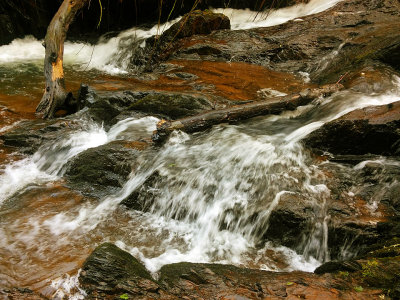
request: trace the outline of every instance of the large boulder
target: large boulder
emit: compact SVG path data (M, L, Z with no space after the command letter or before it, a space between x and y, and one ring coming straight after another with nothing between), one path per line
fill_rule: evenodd
M70 186L86 194L98 197L112 193L121 188L134 168L135 161L140 151L131 148L123 142L113 142L107 144L86 150L75 157L72 161L68 162L65 175Z
M157 295L159 286L153 279L150 274L140 262L129 253L122 250L113 244L109 243L104 243L97 247L86 260L83 265L79 278L80 285L85 290L88 295L88 299L104 299L111 298L110 295L119 296L126 294L131 297L135 296L137 297L145 295L152 299L152 294Z
M321 275L303 272L272 272L238 267L231 265L193 263L182 262L163 266L159 272L159 278L156 282L140 263L128 253L109 243L105 243L96 248L83 265L79 279L81 287L87 292L87 299L213 299L265 299L269 298L340 299L344 298L359 299L379 299L376 295L384 293L376 284L364 284L362 279L356 273L355 280L344 280L339 276L329 274ZM396 264L390 263L389 271L379 273L386 278L392 278ZM354 288L363 283L363 287L355 292ZM390 283L383 286L388 287L394 285Z
M215 13L208 11L195 10L183 16L180 21L172 25L168 30L164 31L160 38L164 42L185 37L189 37L198 34L210 34L212 31L224 29L230 29L230 21L228 17L223 14L219 13Z
M366 1L341 1L334 7L326 11L282 24L277 26L244 30L223 30L215 31L206 36L196 35L175 41L167 53L163 52L163 58L221 61L230 62L243 62L265 66L274 70L303 74L308 73L312 81L321 84L336 82L345 74L359 68L364 62L381 61L398 69L398 61L397 54L400 43L400 35L395 25L400 23L399 4L397 0L391 0L381 1L370 0ZM341 83L345 82L349 79L345 76Z
M356 110L345 115L338 119L325 124L319 129L315 131L305 138L304 142L307 147L315 148L335 154L353 154L357 155L370 153L384 155L400 155L400 101L388 105L376 106Z
M207 98L200 96L196 96L174 93L156 93L150 93L144 97L138 100L130 106L130 110L136 110L152 114L165 116L174 119L195 115L206 110L211 110L213 107Z

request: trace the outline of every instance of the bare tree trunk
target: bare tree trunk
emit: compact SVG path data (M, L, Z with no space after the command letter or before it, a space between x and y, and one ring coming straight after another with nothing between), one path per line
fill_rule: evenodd
M40 115L44 118L52 118L57 110L64 105L68 97L72 97L72 94L65 91L65 87L63 67L63 63L64 43L69 26L72 22L76 14L89 0L64 0L48 27L44 43L45 50L44 71L46 81L44 94L39 104L36 109L36 113Z

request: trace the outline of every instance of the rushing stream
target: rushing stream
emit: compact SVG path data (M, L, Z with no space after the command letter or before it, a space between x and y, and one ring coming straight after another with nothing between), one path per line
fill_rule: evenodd
M109 240L139 258L151 272L157 272L162 265L179 261L228 263L269 270L298 270L313 271L319 264L330 259L327 243L327 204L331 199L331 192L327 185L327 178L318 161L301 145L300 140L323 124L357 108L394 102L400 95L400 78L393 78L393 88L378 96L346 91L278 116L261 117L235 125L221 124L207 132L190 135L180 132L174 132L162 149L148 149L141 152L134 164L132 173L122 189L99 200L86 197L65 187L63 177L67 163L87 149L118 140L134 140L150 136L158 120L153 117L123 119L108 130L91 121L81 120L80 129L42 146L35 154L2 164L0 171L0 286L27 286L51 296L58 288L57 297L65 293L80 297L81 291L69 289L76 284L76 275L81 264L95 246ZM0 48L0 105L21 111L22 118L33 118L32 103L26 104L27 99L34 98L38 102L43 84L41 65L44 53L40 41L27 37ZM128 47L132 39L143 38L156 34L158 27L147 30L130 29L109 40L100 41L95 47L79 43L67 43L65 57L67 81L76 87L83 81L104 80L111 74L125 76L130 55ZM264 237L271 212L288 194L304 199L313 207L317 217L310 221L311 230L302 237L302 242L295 250L265 242ZM326 9L339 1L312 0L308 5L279 10L270 14L267 19L254 20L254 13L247 11L224 10L231 19L233 29L273 25ZM146 186L145 196L140 198L144 211L125 210L118 204L142 186ZM11 129L14 123L7 123L3 116L0 132ZM351 172L353 168L343 166L343 172Z

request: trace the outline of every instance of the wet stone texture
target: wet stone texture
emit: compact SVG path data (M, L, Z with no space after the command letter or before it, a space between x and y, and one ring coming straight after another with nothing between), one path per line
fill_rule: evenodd
M396 102L388 105L369 107L353 111L336 120L325 124L319 129L310 134L304 141L306 146L330 152L334 154L349 154L356 155L369 154L392 155L400 156L400 102Z
M113 142L108 144L86 150L75 157L72 161L68 162L65 175L70 186L89 195L99 197L111 194L122 187L129 175L135 169L135 161L140 151L128 147L122 142Z
M397 29L400 22L399 4L396 0L374 1L359 1L343 1L327 11L301 18L302 21L290 21L284 24L272 27L233 31L227 30L215 31L208 35L197 35L176 40L167 52L163 51L163 57L178 60L200 60L234 62L244 62L264 66L273 70L296 73L301 71L309 73L312 81L320 83L333 83L338 81L342 75L361 66L366 62L371 65L376 61L381 61L398 70L398 55L400 40L400 35Z
M89 257L83 265L80 280L81 285L88 294L87 299L112 299L124 297L128 299L298 299L386 299L385 291L376 287L381 285L383 280L387 282L382 286L391 289L397 285L399 263L397 259L392 260L376 258L358 260L346 265L355 267L340 268L338 266L319 271L325 275L301 272L284 273L280 272L270 272L236 267L231 265L180 263L168 265L161 268L158 275L158 280L154 280L144 268L134 257L111 244L107 243L99 246ZM391 296L396 296L395 291L391 290ZM350 272L356 272L350 280ZM384 268L379 266L385 263Z

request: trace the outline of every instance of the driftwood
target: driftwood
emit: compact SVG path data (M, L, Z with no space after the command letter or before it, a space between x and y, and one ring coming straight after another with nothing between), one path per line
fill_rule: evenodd
M262 115L277 114L287 110L294 110L296 107L308 104L313 100L321 96L326 97L344 88L342 84L333 84L323 86L319 88L309 89L304 90L298 94L280 97L271 98L267 100L260 101L236 106L225 109L210 111L202 114L184 118L173 121L163 120L158 122L156 131L153 134L152 138L154 142L162 142L175 130L179 130L190 133L206 130L214 125L227 122L232 123Z
M52 118L57 110L69 106L73 99L72 94L65 91L65 87L63 67L63 63L64 43L69 26L72 22L76 14L89 0L64 0L48 27L46 36L44 42L45 51L44 72L46 81L44 94L39 104L36 109L36 113L44 118Z

